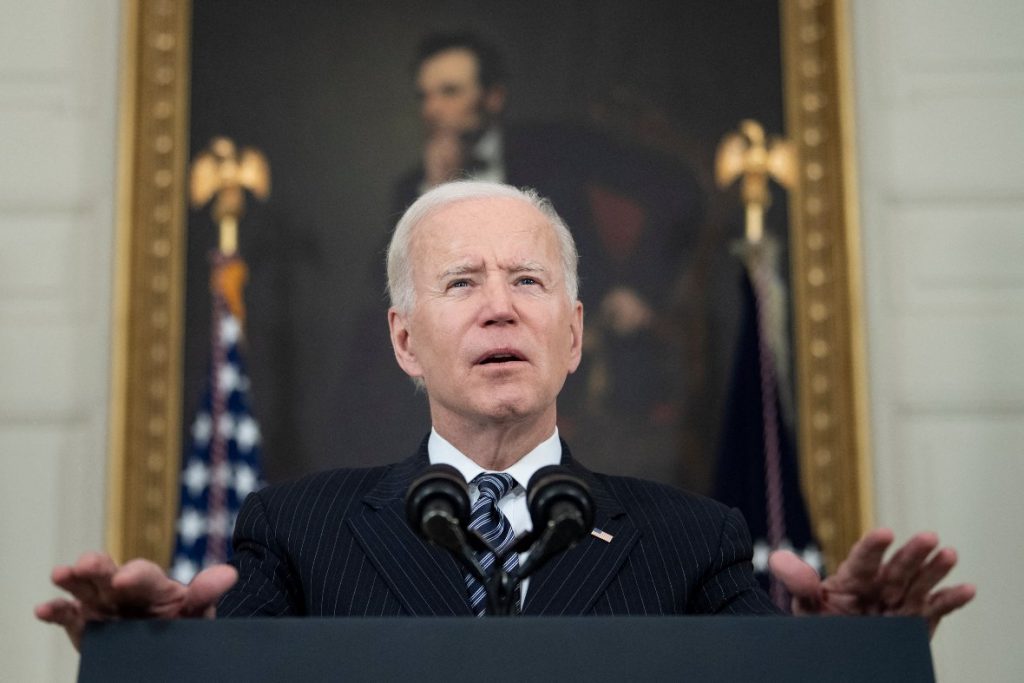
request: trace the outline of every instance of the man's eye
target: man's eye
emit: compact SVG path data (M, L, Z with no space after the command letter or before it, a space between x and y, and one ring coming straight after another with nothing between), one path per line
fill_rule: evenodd
M454 280L449 283L448 286L449 289L454 288L461 288L468 287L471 282L467 279L457 279L459 280Z
M532 277L522 277L518 280L518 284L527 285L535 285L540 284L539 281Z

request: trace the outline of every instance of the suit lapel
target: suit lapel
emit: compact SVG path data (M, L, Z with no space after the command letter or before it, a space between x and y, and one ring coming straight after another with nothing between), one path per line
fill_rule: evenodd
M406 522L404 501L405 493L413 478L429 464L425 439L415 456L395 465L363 499L365 506L363 514L349 519L348 524L367 556L410 615L471 615L462 569L447 552L420 540Z
M589 535L574 547L553 559L531 578L523 611L523 615L581 615L588 612L626 560L641 533L629 519L619 502L610 494L593 473L580 465L571 457L567 445L563 442L563 464L590 486L595 502L595 527L613 536L609 543Z

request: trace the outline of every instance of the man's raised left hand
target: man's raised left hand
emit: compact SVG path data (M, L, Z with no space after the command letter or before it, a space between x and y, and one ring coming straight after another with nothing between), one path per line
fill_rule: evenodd
M894 540L893 531L886 529L878 529L868 533L856 543L834 574L822 580L815 571L792 552L776 551L768 561L773 575L783 583L792 596L792 610L797 615L873 615L920 616L927 620L932 635L943 616L969 603L977 591L970 583L935 589L956 564L957 554L951 547L940 548L937 534L926 532L918 533L886 560L884 555Z

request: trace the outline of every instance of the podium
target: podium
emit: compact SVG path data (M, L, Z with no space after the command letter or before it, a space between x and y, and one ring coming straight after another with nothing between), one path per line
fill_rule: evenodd
M79 681L309 681L567 681L691 680L712 681L934 681L926 624L921 619L872 617L843 618L831 617L520 617L516 618L385 618L341 619L284 618L160 621L125 621L89 624L83 641Z

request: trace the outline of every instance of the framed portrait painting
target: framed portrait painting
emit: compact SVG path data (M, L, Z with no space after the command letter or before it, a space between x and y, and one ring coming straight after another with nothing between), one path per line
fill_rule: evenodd
M248 266L245 332L253 412L260 424L265 472L272 482L322 468L382 464L411 455L430 427L427 403L395 364L387 335L384 252L396 218L426 188L445 122L458 121L459 174L530 187L551 199L577 239L585 323L584 363L568 380L559 400L559 432L588 466L712 493L744 318L741 263L731 247L744 236L741 192L715 184L714 161L719 140L746 118L795 142L800 180L788 193L776 186L765 227L780 248L779 271L791 294L786 312L795 441L813 526L829 558L843 552L865 525L869 506L855 222L852 215L844 4L820 0L775 3L575 2L304 3L142 0L126 6L114 399L112 406L110 544L115 554L167 558L181 456L209 363L209 255L218 235L207 208L186 205L187 163L219 135L262 152L271 168L271 192L265 200L249 196L239 225L238 252ZM481 97L448 105L434 103L424 65L439 68L436 55L470 46L470 70Z

